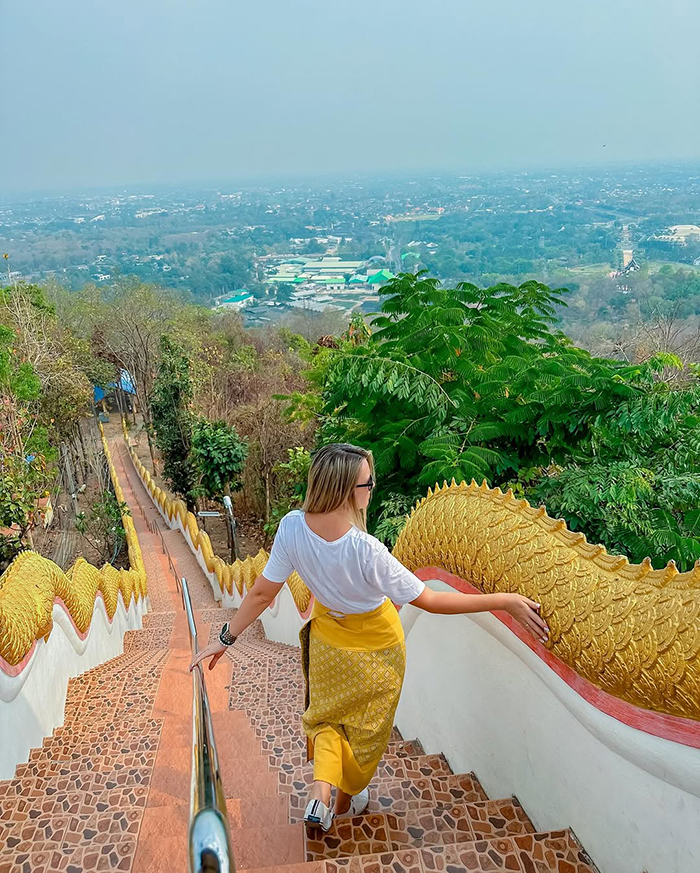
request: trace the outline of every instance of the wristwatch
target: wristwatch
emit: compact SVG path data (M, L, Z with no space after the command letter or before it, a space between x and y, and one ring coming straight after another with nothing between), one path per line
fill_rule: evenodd
M238 637L230 633L229 628L229 622L226 622L222 628L219 636L219 640L222 644L226 646L230 646L234 644L237 638Z

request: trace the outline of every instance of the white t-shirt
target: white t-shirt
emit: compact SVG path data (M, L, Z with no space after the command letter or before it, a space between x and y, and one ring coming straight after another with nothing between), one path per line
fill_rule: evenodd
M330 543L308 528L303 510L293 510L283 517L277 531L270 556L262 575L271 582L283 583L294 570L299 574L319 602L334 612L353 614L368 612L380 606L387 597L399 606L415 600L423 591L426 586L419 578L400 563L378 539L353 526L346 534Z

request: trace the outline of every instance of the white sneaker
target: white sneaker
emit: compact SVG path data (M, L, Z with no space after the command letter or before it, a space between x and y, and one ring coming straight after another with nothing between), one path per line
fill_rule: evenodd
M367 807L369 800L369 790L367 787L357 795L352 797L350 807L348 811L344 813L335 815L335 819L343 819L359 815L363 813Z
M305 811L303 819L305 824L309 827L315 828L320 827L324 832L328 832L333 825L334 815L328 807L320 800L310 800Z

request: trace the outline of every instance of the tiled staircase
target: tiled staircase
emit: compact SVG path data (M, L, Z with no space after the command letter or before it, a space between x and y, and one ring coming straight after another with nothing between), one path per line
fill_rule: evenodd
M130 870L164 720L151 717L162 670L170 652L163 648L151 650L137 648L70 681L64 726L54 731L41 748L32 750L28 763L18 765L14 779L0 783L0 873L47 873L55 871Z
M254 868L256 873L287 870L291 873L375 873L389 869L395 873L433 871L515 871L519 873L592 873L594 866L570 830L538 832L515 797L490 801L474 773L454 775L443 755L425 755L418 740L405 741L396 733L372 785L370 807L364 815L337 822L327 835L318 830L312 837L304 834L303 864ZM298 649L265 640L259 628L241 637L230 653L235 663L229 706L244 711L277 778L277 790L287 800L289 821L299 828L313 767L305 762L305 741L301 730L302 688ZM221 609L216 615L222 622L234 612Z
M301 731L302 687L298 649L268 641L259 622L242 635L221 664L207 676L237 869L249 873L338 873L504 871L519 873L593 873L594 867L570 830L538 832L516 798L489 800L475 774L453 774L443 755L425 755L419 742L395 735L371 787L371 803L365 815L337 822L329 833L306 836L301 819L313 768L305 762L305 742ZM0 783L0 873L84 873L102 871L185 873L191 743L191 678L187 672L189 642L175 586L162 557L160 537L151 533L136 511L135 497L148 506L141 484L122 480L142 544L149 580L150 613L144 618L143 629L126 634L124 654L70 681L63 725L18 767L14 779ZM209 586L178 533L164 532L171 556L192 587L201 647L235 611L216 608Z

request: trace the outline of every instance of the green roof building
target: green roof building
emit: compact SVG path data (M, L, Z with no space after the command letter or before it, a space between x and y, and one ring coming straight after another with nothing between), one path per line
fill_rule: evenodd
M224 300L218 305L221 307L237 307L239 308L246 305L254 299L254 295L246 289L239 289L238 291Z
M368 284L381 284L385 283L394 278L394 274L386 269L382 269L367 279Z

